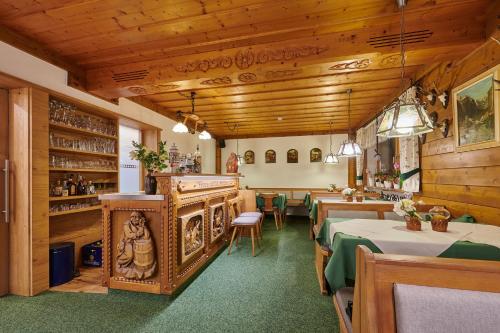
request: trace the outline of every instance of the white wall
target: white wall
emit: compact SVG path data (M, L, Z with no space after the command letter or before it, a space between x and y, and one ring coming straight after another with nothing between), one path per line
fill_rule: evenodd
M200 141L196 135L185 134L183 135L173 133L171 130L174 125L174 121L149 109L123 98L119 98L119 104L117 105L108 102L74 88L67 86L67 72L62 69L30 55L5 43L0 42L0 71L13 76L63 94L89 103L127 117L162 129L162 140L167 140L169 147L174 141L179 148L181 152L194 152L196 148L196 144L200 142L200 150L202 153L202 168L204 173L215 173L215 140Z
M251 165L243 164L238 171L245 176L240 180L242 186L257 187L306 187L325 188L330 184L347 185L347 159L340 159L340 165L326 165L322 163L310 163L309 158L309 153L312 148L321 148L324 158L329 152L329 135L317 135L315 136L304 136L246 139L239 140L239 154L243 156L246 150L253 150L255 154L255 164ZM226 140L226 147L222 149L222 168L225 173L225 164L230 153L236 151L236 140ZM288 165L286 157L288 149L297 149L299 154L299 163ZM265 152L268 148L276 151L276 164L265 164ZM347 135L333 135L333 152L336 153L342 141L347 139Z

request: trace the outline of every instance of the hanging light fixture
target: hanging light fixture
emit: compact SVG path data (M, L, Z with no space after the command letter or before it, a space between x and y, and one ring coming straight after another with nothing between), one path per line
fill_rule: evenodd
M385 108L383 116L377 131L377 136L394 137L399 137L419 135L433 131L434 127L424 107L416 97L416 89L412 88L408 89L404 89L405 57L405 52L403 40L404 36L404 13L405 1L397 1L401 9L400 32L401 75L401 90L404 90L398 99Z
M212 138L210 133L207 130L207 124L205 121L204 125L203 130L199 135L199 139L204 140L208 140Z
M347 91L348 97L348 140L343 142L341 145L337 154L338 157L354 157L359 156L363 153L362 152L361 148L357 142L349 138L351 129L350 128L350 101L351 97L352 89L348 89Z
M188 133L188 128L185 124L186 118L184 118L184 122L180 121L182 120L182 113L181 111L177 111L177 118L178 122L176 124L173 128L173 132L178 133Z
M329 133L330 147L329 154L325 157L324 162L326 164L339 164L339 161L337 157L332 151L332 133L333 135L332 126L332 121L330 121L330 135Z

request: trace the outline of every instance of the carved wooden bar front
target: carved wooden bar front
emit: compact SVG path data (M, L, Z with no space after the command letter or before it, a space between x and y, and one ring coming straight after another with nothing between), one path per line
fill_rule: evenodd
M104 249L103 284L111 288L153 293L171 294L185 282L227 243L228 237L227 201L237 195L240 180L234 176L187 176L156 173L159 195L131 194L108 194L99 196L103 202L103 222L104 234L103 245Z

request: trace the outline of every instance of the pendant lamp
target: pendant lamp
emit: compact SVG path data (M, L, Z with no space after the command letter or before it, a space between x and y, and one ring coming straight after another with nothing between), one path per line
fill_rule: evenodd
M332 121L330 121L330 135L329 133L330 147L329 154L325 157L324 162L326 164L339 164L339 161L337 157L332 151Z
M176 125L174 125L173 129L172 129L174 133L188 133L188 127L181 121L182 117L182 113L181 111L177 111L177 121Z
M362 153L361 147L359 145L356 141L351 139L348 136L348 140L343 142L341 145L337 154L338 157L353 157L360 156ZM349 134L351 130L350 127L350 101L352 90L353 89L349 89L347 90L348 98L348 132Z
M411 88L404 91L402 95L394 102L384 109L384 113L380 125L377 130L377 135L387 137L401 137L419 135L433 131L434 126L430 119L424 106L416 97L415 91ZM405 52L403 40L404 36L404 13L405 1L401 1L400 6L401 10L400 37L401 69L401 90L404 90L405 56Z

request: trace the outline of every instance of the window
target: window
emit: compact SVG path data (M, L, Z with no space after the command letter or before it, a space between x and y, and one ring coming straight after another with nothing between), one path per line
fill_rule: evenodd
M140 189L140 162L135 160L131 160L128 153L133 149L132 145L132 141L141 142L141 130L121 125L120 126L119 130L120 150L120 192L126 193L129 192L138 192Z

